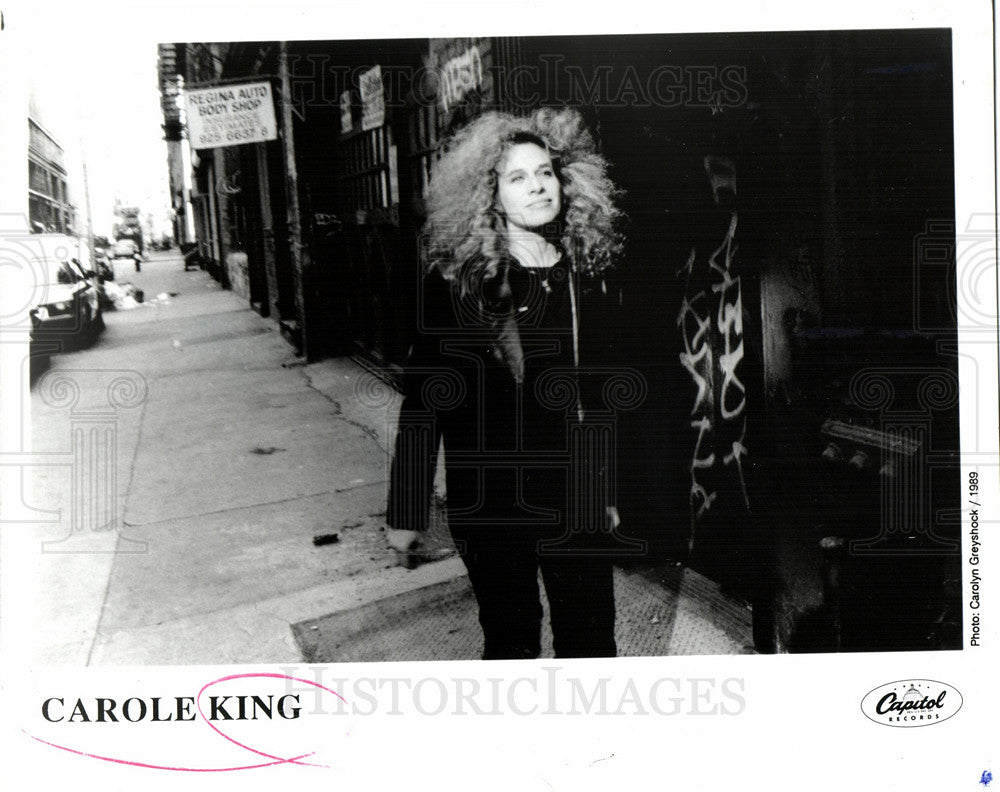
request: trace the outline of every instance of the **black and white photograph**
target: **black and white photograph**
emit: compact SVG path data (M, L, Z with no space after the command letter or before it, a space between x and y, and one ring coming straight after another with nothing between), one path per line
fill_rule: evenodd
M594 789L652 779L690 789L796 784L989 789L995 753L984 736L1000 702L991 690L990 527L998 520L997 251L992 7L985 3L799 11L726 5L673 18L667 11L514 4L475 13L436 3L405 10L381 3L332 9L267 4L7 8L0 19L3 184L0 238L3 480L0 555L5 749L41 785L85 780L111 789L342 784L447 789Z

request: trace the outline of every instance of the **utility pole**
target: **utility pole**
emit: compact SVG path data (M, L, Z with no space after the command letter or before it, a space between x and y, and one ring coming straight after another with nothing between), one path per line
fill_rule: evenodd
M291 103L291 92L288 62L287 42L281 41L279 52L279 74L281 95L282 143L285 162L286 216L288 232L288 243L293 275L295 294L296 319L302 352L308 357L309 348L306 321L306 313L300 215L298 195L298 182L293 131L293 109Z
M89 183L86 150L81 136L80 141L80 149L81 153L84 194L87 216L87 224L86 228L89 257L89 267L96 270L95 252L91 200L89 189Z

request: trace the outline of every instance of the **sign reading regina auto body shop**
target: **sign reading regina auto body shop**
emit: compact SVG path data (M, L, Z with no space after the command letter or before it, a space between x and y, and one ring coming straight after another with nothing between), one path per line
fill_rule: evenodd
M189 139L194 149L221 147L276 139L277 133L274 108L270 83L262 82L184 91Z

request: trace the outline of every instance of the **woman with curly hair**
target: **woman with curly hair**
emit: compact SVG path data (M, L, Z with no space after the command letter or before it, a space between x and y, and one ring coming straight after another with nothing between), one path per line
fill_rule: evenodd
M489 111L453 135L432 170L423 243L426 271L421 284L420 328L408 361L390 485L388 542L408 565L419 558L431 502L435 462L443 439L449 529L470 575L485 639L483 659L538 657L542 614L537 579L540 569L549 606L555 652L558 657L614 656L614 607L611 558L595 538L617 527L617 513L604 492L578 492L577 464L601 465L600 459L581 460L570 441L571 425L583 422L588 405L581 334L592 298L607 297L602 277L620 251L614 183L577 111L543 109L526 118Z

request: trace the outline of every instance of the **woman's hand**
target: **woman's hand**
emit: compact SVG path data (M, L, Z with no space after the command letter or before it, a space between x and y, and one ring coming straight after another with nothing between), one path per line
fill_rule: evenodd
M423 532L388 528L386 532L387 543L394 552L400 566L410 569L417 567L420 563L440 560L455 554L455 548L451 543L429 542Z
M414 548L419 542L419 531L403 530L388 528L386 532L387 541L391 549L401 552L407 552Z

